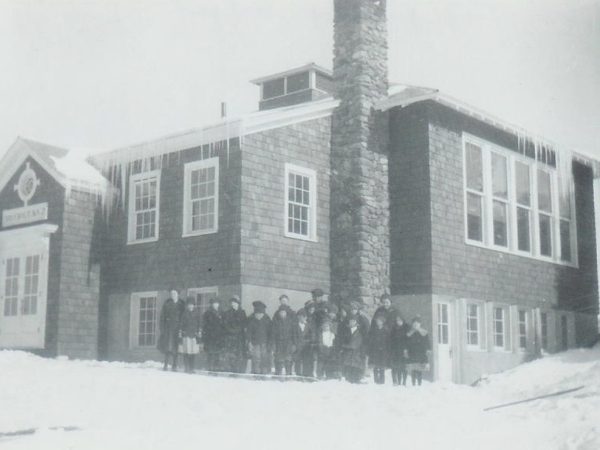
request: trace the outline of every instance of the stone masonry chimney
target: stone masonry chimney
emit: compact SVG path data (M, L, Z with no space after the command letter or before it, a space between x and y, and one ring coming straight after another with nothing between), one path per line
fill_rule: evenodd
M388 165L388 142L389 136L387 116L374 110L374 103L387 95L387 33L385 0L334 0L334 50L333 73L335 97L340 100L340 106L333 112L331 159L331 296L345 302L356 300L371 304L374 298L389 291L390 279Z

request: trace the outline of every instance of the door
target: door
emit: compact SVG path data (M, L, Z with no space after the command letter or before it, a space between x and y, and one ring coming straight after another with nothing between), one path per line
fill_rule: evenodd
M451 305L446 302L437 303L436 311L437 323L437 356L436 360L437 374L437 380L442 381L453 381L453 372L452 368L453 364L452 357L451 327L450 312Z
M0 348L44 348L45 341L47 268L47 248L31 248L9 249L5 247L2 251L0 269Z

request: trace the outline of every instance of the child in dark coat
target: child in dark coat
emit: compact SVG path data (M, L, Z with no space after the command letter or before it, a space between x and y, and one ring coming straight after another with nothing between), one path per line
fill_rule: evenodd
M213 297L210 301L210 308L204 313L202 331L202 340L204 344L204 349L207 354L207 365L209 371L215 371L219 369L220 365L220 357L223 346L223 340L224 332L222 315L219 310L220 304L219 300Z
M305 310L300 310L297 315L297 321L294 326L294 339L295 345L294 362L296 375L308 377L314 377L314 351L316 336L316 332L313 323L309 321Z
M254 312L250 317L247 323L247 335L248 351L251 361L251 372L254 374L271 374L271 339L272 323L270 318L266 313L266 305L260 301L255 301L253 304Z
M275 374L282 375L285 367L285 375L292 375L293 355L295 350L294 335L294 318L288 315L288 308L280 307L277 311L272 322L272 346L274 353Z
M382 314L375 317L373 326L370 328L367 345L367 353L369 358L369 362L373 369L374 382L377 384L385 384L385 371L389 364L389 347L390 343L389 338L389 331L385 326L385 318Z
M431 346L428 333L421 325L421 321L420 317L415 317L412 322L411 328L407 334L407 343L408 367L411 373L411 380L413 385L417 384L421 386L422 380L422 372L429 370L428 356L429 356Z
M390 332L390 359L392 370L392 379L394 385L406 385L407 373L406 369L407 355L407 343L408 339L407 334L410 328L404 321L402 317L398 315L395 320L395 323Z
M348 321L348 329L346 333L344 333L344 340L341 344L342 354L342 362L346 379L351 383L360 383L364 367L363 335L356 316L349 316Z

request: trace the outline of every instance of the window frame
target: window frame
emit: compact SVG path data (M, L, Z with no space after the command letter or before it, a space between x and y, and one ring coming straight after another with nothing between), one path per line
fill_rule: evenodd
M187 296L188 298L192 296L196 297L199 294L207 294L214 293L216 299L218 298L219 292L218 286L208 286L204 287L195 287L187 289ZM210 304L208 302L205 307L199 307L197 303L195 303L195 310L199 313L202 318L204 314L210 308Z
M511 352L510 313L510 308L506 305L501 304L493 303L491 308L492 312L491 316L492 326L491 330L492 340L492 350L499 352ZM503 326L502 328L503 344L501 347L496 344L496 337L498 334L496 331L496 310L499 309L503 311L503 318L502 322Z
M318 185L317 172L313 169L308 168L289 163L286 163L284 173L284 206L283 210L284 216L284 235L289 238L298 239L313 242L318 242L317 223L317 216L318 212L317 205L317 195ZM288 225L289 217L289 178L290 174L300 175L309 178L309 195L308 216L308 235L299 234L289 231Z
M148 349L155 348L159 337L159 305L160 299L158 291L149 291L145 292L133 292L130 296L130 321L129 344L131 349ZM152 344L144 345L139 345L140 331L140 323L141 301L142 298L155 298L154 325L154 339Z
M526 352L529 346L530 324L530 314L527 309L518 307L516 311L516 347L517 351L522 352ZM521 333L521 325L524 325L524 334ZM521 314L524 314L524 324L521 320ZM524 339L524 345L520 345L522 344L521 340Z
M569 197L570 217L568 218L561 214L559 200L559 170L536 160L499 146L467 133L462 134L463 202L464 242L469 245L571 267L578 267L576 208L574 189L574 179L570 177L570 193ZM493 212L494 202L501 200L492 193L493 184L491 163L493 154L498 154L506 158L508 193L506 201L507 217L507 247L494 245L493 222ZM467 186L467 143L481 148L483 192L479 192ZM468 194L478 195L481 199L482 241L469 239L468 216ZM538 206L538 168L550 174L552 214L540 210ZM516 180L516 162L524 164L529 168L530 206L518 202ZM540 215L548 215L551 219L551 235L552 257L541 255L540 247L539 221ZM518 209L526 209L529 214L529 251L518 250ZM562 260L560 228L561 221L569 224L569 234L571 254L571 261Z
M486 346L485 331L484 327L485 319L485 304L479 302L467 300L465 304L465 340L467 351L486 351ZM477 309L476 313L477 325L476 331L478 343L472 345L469 341L469 334L473 332L469 327L469 320L472 316L469 315L469 307L474 305Z
M184 165L183 202L183 211L182 238L219 233L219 207L220 161L218 155L210 158L189 162ZM191 175L193 171L211 168L212 166L215 170L215 186L213 195L214 199L213 227L205 230L192 230L192 217L191 213L192 209L191 188Z
M146 171L130 175L129 179L128 216L128 220L127 245L140 244L158 241L160 234L160 202L161 180L161 170L154 170L152 171ZM156 180L156 205L154 209L156 213L155 226L155 236L149 238L137 239L136 238L137 219L135 207L135 187L137 183L144 181L153 179L154 177Z

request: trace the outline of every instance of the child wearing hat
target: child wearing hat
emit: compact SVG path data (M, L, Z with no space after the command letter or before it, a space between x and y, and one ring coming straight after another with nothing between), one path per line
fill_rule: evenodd
M195 362L195 357L199 352L199 345L198 341L200 336L201 324L199 315L195 310L195 303L194 298L187 298L186 309L182 312L179 327L179 339L180 337L179 353L183 355L185 373L193 373Z
M247 363L246 352L246 338L245 331L247 318L245 312L241 307L241 301L239 296L235 295L230 298L230 308L223 313L224 341L224 356L225 370L235 373L241 373L245 372Z
M251 361L251 373L256 374L267 374L271 373L271 339L272 325L271 320L266 313L266 305L261 301L255 301L252 303L254 311L248 320L247 329L247 337L248 351Z
M336 351L335 347L336 341L336 336L331 327L331 321L325 320L322 325L318 334L317 367L317 377L321 379L333 379L336 375L335 367Z
M219 300L213 297L210 301L210 307L203 315L202 338L204 345L204 349L207 354L207 365L209 371L216 371L219 369L220 359L220 355L222 351L224 330L222 316L219 310L220 304Z
M407 334L407 345L408 369L411 374L411 380L413 385L421 385L422 381L422 373L429 370L429 366L428 359L431 346L427 330L424 329L421 325L421 318L418 316L413 319L411 327Z
M288 314L288 309L280 307L275 314L272 321L272 342L275 370L276 375L282 375L285 368L285 375L292 375L294 347L294 332L295 318Z
M309 321L305 310L300 310L297 315L297 320L294 326L294 337L295 349L294 358L295 374L299 376L314 377L314 348L316 337L316 331L313 324Z

